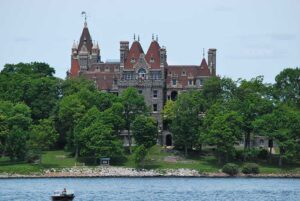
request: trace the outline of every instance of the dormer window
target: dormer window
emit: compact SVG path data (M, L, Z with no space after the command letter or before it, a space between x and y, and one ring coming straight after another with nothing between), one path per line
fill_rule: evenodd
M131 63L135 63L135 58L133 56L130 61Z
M140 70L139 68L138 75L139 79L145 79L146 77L146 70L142 68Z
M154 63L155 61L153 57L150 58L150 63Z

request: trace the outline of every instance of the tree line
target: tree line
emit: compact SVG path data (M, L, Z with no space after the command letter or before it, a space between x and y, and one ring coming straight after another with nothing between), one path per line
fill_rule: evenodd
M201 151L202 145L215 146L219 164L237 159L238 154L243 161L251 160L251 155L257 150L250 145L255 136L261 136L269 140L269 149L268 160L272 159L271 151L274 143L279 150L278 166L281 166L284 160L289 161L299 159L300 147L300 68L286 68L276 76L274 84L267 84L263 82L263 77L259 76L250 80L238 79L236 82L229 78L213 77L205 81L203 89L199 91L190 91L182 93L175 102L171 101L167 102L164 108L163 117L165 122L174 135L175 146L183 149L186 156L189 150L197 150ZM236 147L242 140L244 145L244 150L237 150Z
M47 64L36 62L32 63L6 64L0 74L0 150L3 156L8 156L13 160L23 160L32 161L40 158L42 151L53 149L65 149L69 151L77 158L90 158L95 161L101 157L111 157L113 162L122 160L125 152L134 153L136 164L142 164L149 148L156 144L158 133L156 120L151 117L150 110L146 105L143 98L135 88L128 88L119 96L109 93L99 91L93 81L81 78L68 79L64 80L54 76L55 70ZM234 81L229 78L212 77L205 82L202 90L181 93L176 101L167 101L164 108L163 115L164 123L173 134L175 147L183 150L186 155L192 150L197 150L201 151L203 146L207 145L215 147L219 162L226 162L233 159L239 153L244 161L250 160L253 150L250 145L254 135L264 136L274 142L279 149L279 166L285 159L294 160L299 156L300 120L300 68L291 69L287 68L276 76L276 82L272 84L265 84L262 77L257 77L250 80L240 80ZM123 142L120 137L125 130L132 134L128 136L128 150L124 149ZM242 139L244 143L244 150L240 153L236 150L236 146Z
M114 162L123 158L124 151L123 144L119 136L121 131L126 129L131 131L135 139L135 143L144 149L153 146L156 141L157 132L156 121L152 118L142 96L133 88L128 88L119 96L109 93L100 92L92 81L79 77L79 78L63 80L54 76L55 70L47 64L34 62L34 63L6 64L0 74L0 150L3 156L9 156L11 160L25 160L32 161L40 158L42 151L52 149L65 149L69 151L76 157L84 157L91 158L96 161L99 157L111 157ZM129 150L131 154L131 145L133 140L129 137Z

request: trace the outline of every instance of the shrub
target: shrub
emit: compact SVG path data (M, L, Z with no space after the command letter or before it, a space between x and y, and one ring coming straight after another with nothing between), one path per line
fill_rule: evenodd
M244 152L244 156L247 162L248 161L256 161L258 158L259 150L254 148L253 149L249 149Z
M25 161L29 163L34 163L38 161L39 160L41 160L40 156L41 155L36 152L32 151L28 151L28 152L25 158Z
M239 173L239 168L236 164L230 163L228 163L224 165L222 169L222 173L223 172L231 176L233 176Z
M259 172L259 166L255 163L246 163L242 169L242 172L245 174L259 174L260 170Z
M267 160L268 158L269 152L265 149L261 149L258 154L258 158L263 160Z

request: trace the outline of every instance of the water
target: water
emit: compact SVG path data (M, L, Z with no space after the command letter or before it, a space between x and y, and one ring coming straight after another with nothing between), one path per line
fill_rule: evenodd
M53 191L57 190L61 190L65 187L75 191L75 201L84 200L82 201L96 200L123 201L121 200L136 201L148 201L152 200L167 201L180 201L219 200L242 201L296 201L300 201L300 179L256 179L234 178L149 178L79 178L77 179L71 178L69 179L0 179L0 200L11 201L15 201L32 200L36 201L43 200L49 200Z

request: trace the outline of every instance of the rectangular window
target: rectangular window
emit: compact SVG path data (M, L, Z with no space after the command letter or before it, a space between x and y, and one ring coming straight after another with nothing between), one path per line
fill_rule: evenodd
M157 90L153 90L153 98L157 98L158 96L158 91Z
M201 87L203 84L203 79L200 79L199 83Z
M188 80L188 85L193 85L193 80L191 79Z
M184 71L182 71L182 76L186 76L186 72Z
M176 79L172 79L172 84L174 87L177 83L177 80Z
M153 112L157 112L157 104L153 104Z

